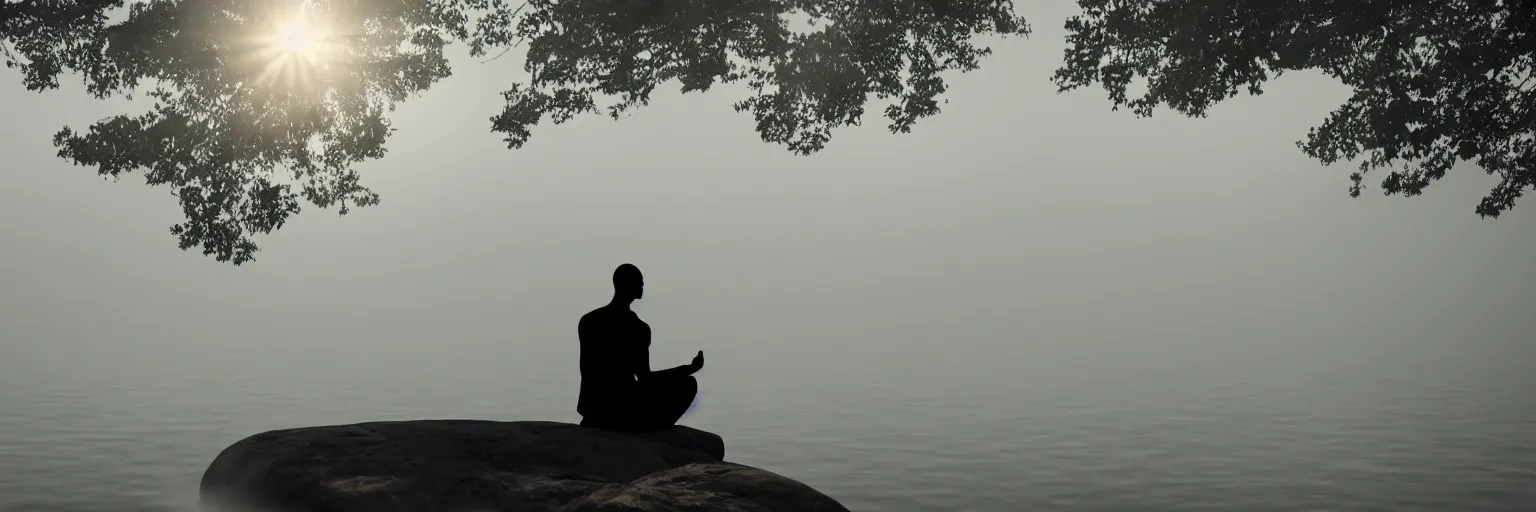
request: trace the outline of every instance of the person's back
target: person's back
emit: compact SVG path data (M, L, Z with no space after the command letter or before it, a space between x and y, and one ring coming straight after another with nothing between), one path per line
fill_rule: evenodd
M697 382L692 375L704 365L701 351L690 364L656 372L650 370L648 358L651 333L649 326L629 309L630 303L643 295L643 280L636 266L624 264L614 274L615 295L609 304L583 315L578 325L581 383L577 412L583 416L582 425L618 430L654 430L671 426L687 411L697 393Z
M649 344L649 326L630 310L604 306L588 313L581 318L578 327L581 385L577 411L585 417L602 417L618 414L636 384L636 369L645 364L635 360L646 357L646 348Z

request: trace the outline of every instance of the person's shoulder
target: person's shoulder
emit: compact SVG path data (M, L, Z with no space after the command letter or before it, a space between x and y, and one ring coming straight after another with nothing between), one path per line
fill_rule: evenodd
M606 321L615 317L615 313L611 307L603 306L590 311L585 314L581 317L581 323Z

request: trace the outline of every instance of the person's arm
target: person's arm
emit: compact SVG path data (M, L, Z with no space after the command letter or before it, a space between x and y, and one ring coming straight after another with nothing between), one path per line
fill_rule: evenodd
M648 325L641 322L641 328L637 330L636 335L638 338L638 351L637 360L632 363L635 365L635 376L637 380L643 380L651 378L652 374L649 363L650 330Z
M650 371L649 360L650 330L648 324L638 332L641 339L636 371L636 380L642 380L660 378L672 378L692 375L698 371L702 365L702 351L691 363L676 367L654 372Z
M698 372L702 367L702 352L700 352L691 363L672 368L654 372L648 372L643 378L673 378L686 376L690 376ZM645 348L646 357L648 360L648 348ZM646 365L648 369L648 361Z
M665 378L680 377L692 375L699 370L691 364L686 364L680 366L659 371L649 373L648 378Z

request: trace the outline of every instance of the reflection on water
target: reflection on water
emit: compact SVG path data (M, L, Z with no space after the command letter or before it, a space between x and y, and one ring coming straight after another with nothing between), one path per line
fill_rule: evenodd
M1023 347L986 349L979 345L950 348L963 355L832 365L766 354L739 362L717 353L701 379L708 388L687 422L725 436L730 459L789 475L834 496L854 510L1281 511L1536 511L1536 385L1510 347L1477 347L1464 343L1443 351L1371 351L1364 347L1310 348L1308 354L1177 353L1171 346L1158 357ZM247 435L274 428L374 420L440 417L573 420L574 376L530 357L516 358L496 347L469 347L419 358L337 353L221 354L212 348L157 358L78 349L33 350L0 362L0 510L19 512L190 510L201 471L220 449Z

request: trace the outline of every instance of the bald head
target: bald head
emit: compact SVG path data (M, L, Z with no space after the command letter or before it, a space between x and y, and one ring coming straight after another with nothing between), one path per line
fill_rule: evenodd
M642 275L639 269L633 264L626 263L621 265L614 271L613 280L616 298L632 300L641 298L644 284Z

